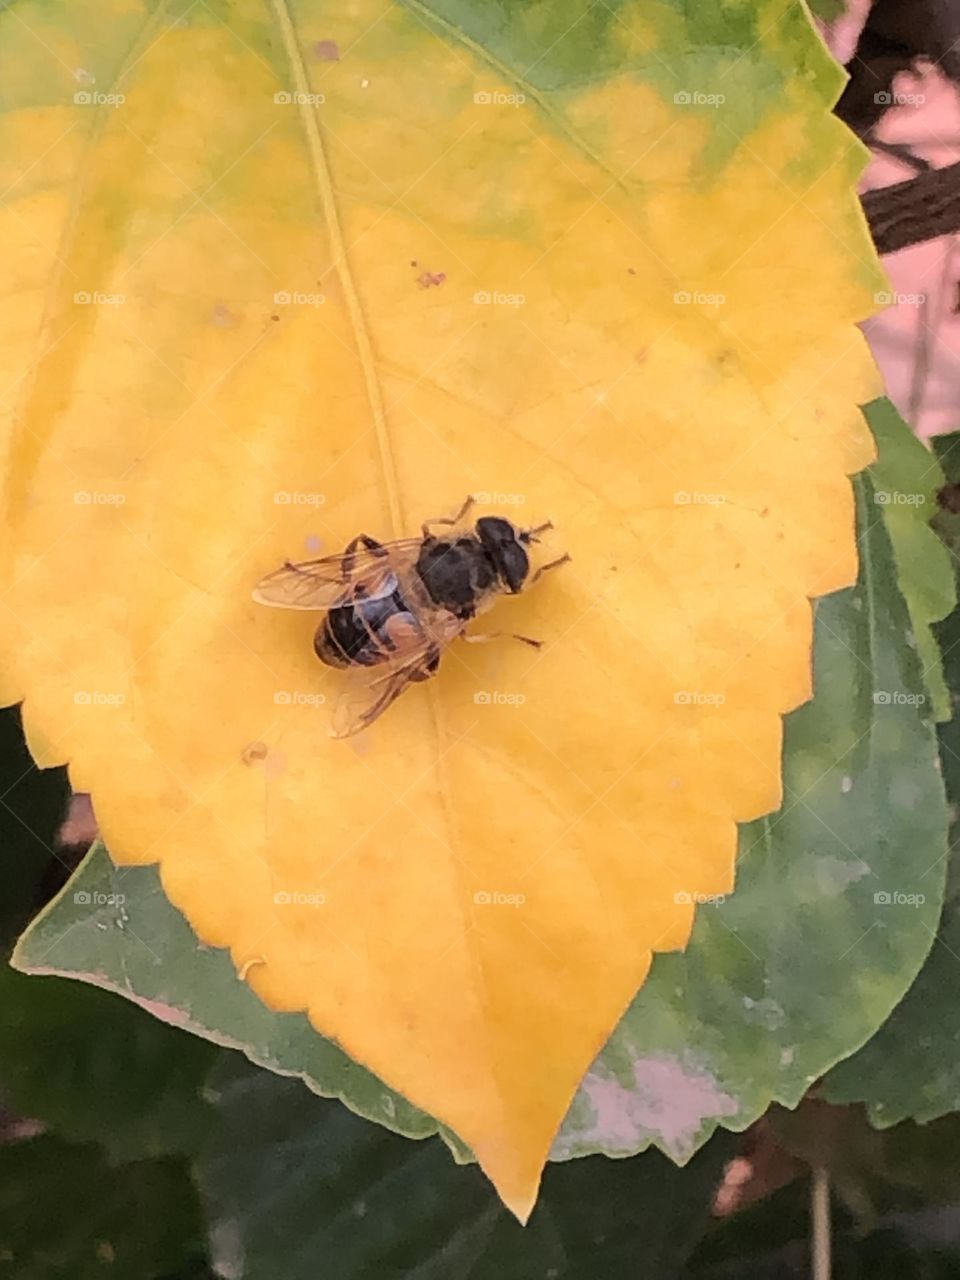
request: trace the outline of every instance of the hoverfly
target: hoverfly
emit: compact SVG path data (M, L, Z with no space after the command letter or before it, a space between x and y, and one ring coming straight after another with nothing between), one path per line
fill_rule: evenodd
M252 597L261 604L292 609L326 611L314 637L314 652L328 666L350 669L354 677L335 708L331 733L345 738L367 727L387 709L410 683L426 681L436 673L443 652L458 636L471 641L489 640L495 636L465 636L465 625L502 593L516 594L571 557L565 554L536 569L531 577L528 549L552 523L521 530L502 517L479 517L473 528L459 528L475 501L469 496L455 516L424 522L420 536L383 543L359 533L340 554L294 564L288 562L258 582ZM522 636L512 637L539 649L541 642ZM448 526L453 532L436 534L434 526Z

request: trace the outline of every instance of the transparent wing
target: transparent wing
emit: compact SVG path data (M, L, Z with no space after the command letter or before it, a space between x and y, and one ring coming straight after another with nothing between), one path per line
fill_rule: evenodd
M437 651L426 638L416 651L407 653L401 661L364 669L353 668L344 675L344 686L334 708L330 730L331 736L340 739L351 736L365 729L383 714L409 685L429 679L435 672Z
M421 546L422 539L412 538L381 544L374 549L362 546L339 554L296 563L289 562L260 580L253 592L253 598L259 603L276 607L301 610L323 610L358 596L377 600L396 591L400 575L407 577Z

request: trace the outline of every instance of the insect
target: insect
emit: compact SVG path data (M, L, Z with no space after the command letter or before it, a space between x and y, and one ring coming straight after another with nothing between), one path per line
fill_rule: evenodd
M466 625L503 593L517 594L571 557L565 554L530 572L528 547L553 525L549 522L523 530L502 517L481 516L471 529L463 523L475 500L469 496L455 515L423 523L420 536L381 543L365 533L357 535L340 554L294 564L289 562L260 580L252 595L258 603L290 609L326 611L314 637L314 652L327 665L349 670L351 678L335 709L331 733L345 738L367 727L383 713L411 683L426 681L437 672L443 651L458 637L477 643L494 639L496 635L465 635ZM541 641L518 635L511 637L539 649ZM432 531L442 525L451 531L439 534Z

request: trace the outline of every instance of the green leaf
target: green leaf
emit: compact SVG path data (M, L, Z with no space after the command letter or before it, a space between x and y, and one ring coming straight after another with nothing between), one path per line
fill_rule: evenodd
M0 708L0 866L2 870L3 892L0 898L0 953L5 953L40 902L44 880L54 859L52 848L56 832L64 816L69 792L65 769L39 770L29 755L21 733L19 707Z
M177 1160L146 1161L112 1169L96 1145L74 1145L50 1136L41 1136L0 1146L0 1277L21 1280L170 1280L176 1274L191 1275L204 1253L199 1205L185 1165Z
M740 1131L775 1099L794 1106L812 1081L871 1035L902 996L928 951L943 891L946 808L933 728L924 717L925 690L886 530L868 478L858 481L861 573L857 588L828 597L817 605L815 651L816 699L788 718L784 752L785 801L779 813L743 828L737 891L723 904L702 907L687 953L657 957L652 975L588 1075L555 1144L554 1159L601 1151L626 1156L652 1143L682 1162L721 1124ZM437 1126L314 1033L300 1015L270 1013L238 979L226 953L202 947L163 895L153 867L116 870L103 850L96 849L68 887L23 936L14 957L17 968L96 979L219 1043L242 1048L253 1061L282 1073L299 1075L318 1093L340 1097L355 1111L409 1136L425 1136ZM115 908L78 906L77 893L105 899L123 883L123 915ZM923 897L920 904L874 902L882 894Z
M943 674L940 650L930 625L945 618L956 607L957 595L950 554L929 524L938 513L937 494L945 479L936 457L915 437L889 400L879 398L865 408L865 415L878 443L879 457L870 470L874 486L874 501L881 506L896 560L898 584L908 606L917 648L937 721L945 721L951 717L950 699Z
M130 999L153 1013L222 1046L243 1049L251 1061L281 1074L301 1076L317 1092L340 1097L358 1112L413 1138L436 1132L436 1123L399 1097L330 1042L318 1036L303 1015L273 1013L239 979L226 951L201 946L187 924L164 895L155 866L116 869L102 845L97 843L64 890L31 925L14 951L13 967L34 974L59 974L95 983Z
M785 802L778 814L743 827L736 893L721 905L700 911L687 953L658 957L647 982L587 1078L561 1133L557 1154L572 1155L597 1149L626 1154L651 1141L682 1160L720 1124L740 1130L761 1114L772 1099L794 1107L814 1079L870 1036L905 992L928 951L943 892L946 809L933 729L921 714L927 700L887 535L868 476L857 479L861 571L857 588L821 600L816 607L815 699L787 718L784 751Z
M350 1280L394 1276L417 1280L527 1280L535 1276L612 1280L673 1278L708 1223L712 1195L732 1145L727 1137L711 1144L683 1171L655 1152L621 1162L595 1157L547 1168L538 1205L527 1228L520 1227L498 1201L477 1168L456 1170L438 1139L412 1144L353 1116L337 1105L314 1097L298 1083L227 1063L210 1084L223 1122L216 1141L197 1162L198 1180L206 1202L215 1265L222 1274L250 1280L314 1280L319 1274Z
M823 1094L830 1102L865 1102L873 1124L886 1127L906 1118L924 1122L960 1109L960 1001L957 994L960 975L960 834L957 818L960 792L960 618L959 608L936 630L943 657L945 674L954 712L951 721L940 728L940 756L952 812L949 885L931 954L914 984L883 1027L859 1052L835 1068L824 1081ZM960 433L933 440L949 484L960 482ZM960 517L945 511L937 517L937 526L950 544L954 541Z
M213 1047L164 1025L105 992L55 979L32 981L12 971L4 960L0 967L0 1088L6 1105L53 1128L59 1136L76 1141L100 1141L114 1161L141 1159L194 1148L209 1110L198 1093L216 1052ZM18 708L0 711L0 873L4 886L2 916L11 941L43 894L46 885L66 872L50 849L65 810L68 791L65 769L38 771L30 759L22 735Z
M826 23L831 23L843 14L845 10L844 0L809 0L810 9L817 18Z
M6 967L0 968L0 1083L5 1101L21 1114L43 1121L61 1137L75 1141L98 1141L115 1163L193 1151L211 1118L200 1092L217 1052L213 1046L157 1021L105 991L53 978L29 979Z

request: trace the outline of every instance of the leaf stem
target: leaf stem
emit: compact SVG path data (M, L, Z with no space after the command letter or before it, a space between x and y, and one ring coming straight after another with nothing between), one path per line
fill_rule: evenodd
M810 1211L811 1223L811 1249L812 1261L811 1280L831 1280L831 1225L830 1180L829 1171L820 1165L812 1170Z

